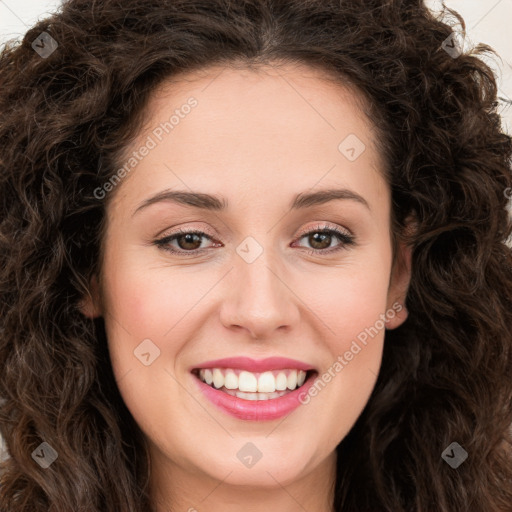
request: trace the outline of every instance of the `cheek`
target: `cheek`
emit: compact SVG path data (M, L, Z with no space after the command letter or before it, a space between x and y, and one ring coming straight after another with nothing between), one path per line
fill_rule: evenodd
M152 272L147 265L136 265L127 258L115 258L116 263L109 274L105 276L105 308L109 312L105 324L111 363L118 388L125 404L144 433L152 438L158 438L158 433L166 431L166 423L161 411L180 409L179 396L180 386L175 377L174 363L182 347L177 341L187 337L179 329L187 322L181 322L173 328L183 315L183 297L162 280L161 272Z
M180 308L187 296L187 287L183 286L184 279L175 280L170 277L177 274L172 268L164 266L161 260L153 257L154 249L143 247L130 241L122 239L118 245L112 244L110 253L106 253L105 266L110 271L105 274L106 309L113 312L115 321L120 325L116 327L125 329L125 335L129 333L135 337L160 337L173 326L173 318L179 314Z
M361 258L348 268L340 269L335 278L319 279L311 290L309 300L315 304L313 309L323 323L324 342L330 357L326 359L314 387L310 389L310 396L304 396L304 403L310 403L313 409L318 408L314 415L318 422L318 428L327 432L326 441L329 446L338 442L347 434L364 408L373 390L380 368L385 333L383 317L386 317L387 294L389 279L391 254L384 249L380 254L372 253L367 259ZM332 407L333 416L323 414L321 406L327 403ZM339 418L333 421L333 417Z
M141 262L127 249L126 251L112 252L105 261L105 268L110 270L104 274L104 300L107 313L105 325L111 360L116 378L120 378L130 370L140 368L148 357L141 358L142 354L150 353L151 368L156 367L165 351L180 349L174 345L162 343L166 334L177 321L181 309L179 305L183 297L162 280L162 272L155 272L150 269L147 262Z
M325 328L325 338L330 340L331 353L339 354L349 349L351 340L356 339L358 335L376 324L380 331L384 331L380 315L384 314L386 309L390 270L389 255L381 252L381 256L355 260L345 267L328 273L317 274L308 290L303 287L301 292L305 302L321 320Z
M385 331L383 317L386 313L386 306L388 275L384 272L367 272L364 276L356 275L348 276L337 283L331 282L325 283L323 304L318 304L316 310L326 327L324 341L331 358L325 362L326 381L336 381L337 393L343 393L343 402L350 396L355 402L360 394L367 395L379 370Z

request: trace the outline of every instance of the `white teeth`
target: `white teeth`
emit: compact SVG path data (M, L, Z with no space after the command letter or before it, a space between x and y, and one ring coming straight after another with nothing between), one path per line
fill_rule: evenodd
M275 392L275 379L272 372L268 371L259 375L258 382L258 391L267 393L271 392Z
M257 380L255 375L249 372L245 371L241 371L239 375L239 382L238 387L240 391L245 392L253 392L257 391Z
M258 400L258 393L252 393L254 394L249 393L245 393L240 397L248 400L254 401ZM242 394L241 392L240 394Z
M224 386L228 389L232 390L234 389L238 389L239 381L238 376L232 371L228 371L225 376L224 379Z
M240 398L248 400L268 400L278 398L288 393L289 391L276 392L270 393L246 393L239 391L230 390L224 389L227 394Z
M221 369L216 368L214 369L213 370L213 385L218 389L224 386L224 376L220 370Z
M211 370L209 369L205 369L204 372L204 378L206 383L210 385L212 384L213 380L213 375Z
M306 379L306 371L293 369L268 371L260 373L254 373L236 369L211 368L209 369L200 369L198 373L200 379L210 385L218 389L225 391L229 390L232 395L251 400L265 400L271 398L276 398L303 385Z
M275 380L275 389L279 391L282 391L287 389L287 378L285 373L281 372L277 375L277 376Z
M296 371L292 371L288 376L287 381L287 385L288 389L292 390L296 388L297 384L297 373Z

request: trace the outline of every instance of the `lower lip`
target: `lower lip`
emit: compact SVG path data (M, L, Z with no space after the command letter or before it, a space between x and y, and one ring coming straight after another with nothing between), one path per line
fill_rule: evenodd
M233 396L216 389L200 380L197 376L193 375L200 389L208 400L224 412L238 419L256 421L274 420L282 417L290 413L301 405L299 398L305 396L310 388L314 383L316 374L312 374L301 387L294 390L279 398L264 400L247 400Z

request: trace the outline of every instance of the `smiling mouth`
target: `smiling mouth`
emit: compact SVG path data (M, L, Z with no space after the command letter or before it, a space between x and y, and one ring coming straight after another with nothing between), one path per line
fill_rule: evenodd
M253 401L270 400L282 397L300 388L318 373L314 370L281 369L262 372L251 372L234 368L196 368L192 370L192 374L204 383L217 390L238 398Z

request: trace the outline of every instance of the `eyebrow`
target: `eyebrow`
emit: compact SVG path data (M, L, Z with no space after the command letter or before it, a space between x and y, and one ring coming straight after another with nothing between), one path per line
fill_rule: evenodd
M153 204L161 202L170 202L206 210L222 211L228 208L228 201L224 198L204 193L172 190L165 190L145 200L137 207L132 216ZM326 189L314 192L297 194L292 201L290 205L290 210L296 210L324 204L334 200L352 200L358 202L371 211L369 204L363 197L355 192L348 189Z

